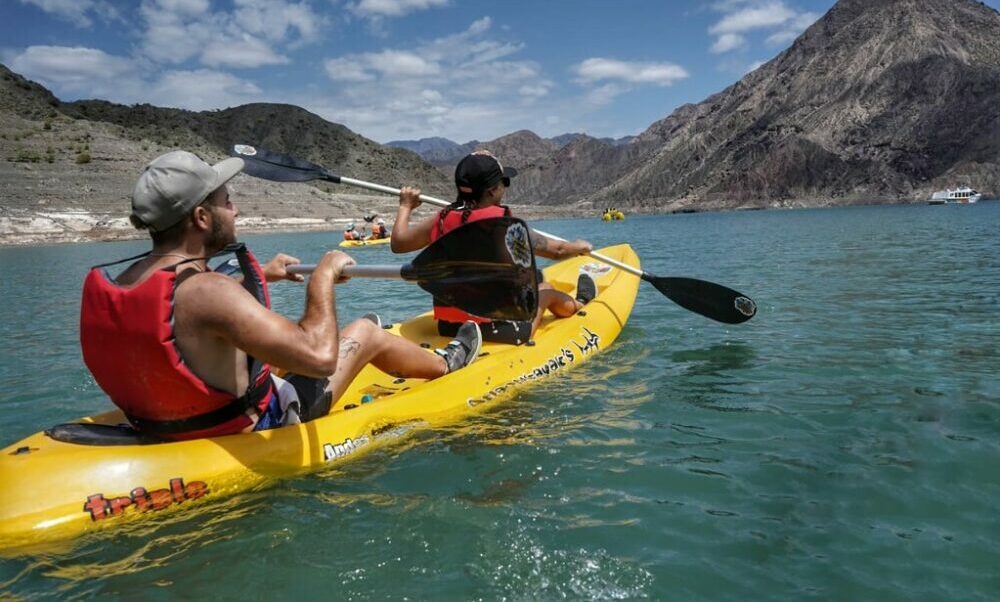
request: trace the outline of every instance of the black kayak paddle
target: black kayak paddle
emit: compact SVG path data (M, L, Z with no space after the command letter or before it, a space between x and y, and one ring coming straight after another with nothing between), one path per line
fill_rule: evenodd
M722 323L737 324L747 321L756 314L757 306L751 298L728 287L707 281L684 277L661 277L592 251L588 255L597 260L640 277L681 307ZM317 180L346 184L379 192L398 195L399 189L340 176L316 164L297 158L249 145L237 144L231 148L231 154L245 161L244 173L266 180L284 182L303 182ZM449 202L422 194L420 200L439 206L449 206ZM559 241L566 240L538 230L531 229L535 233Z

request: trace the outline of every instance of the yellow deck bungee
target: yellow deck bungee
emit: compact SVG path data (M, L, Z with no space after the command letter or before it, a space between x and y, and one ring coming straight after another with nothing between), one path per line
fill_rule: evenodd
M64 443L39 432L0 451L0 549L72 538L83 533L168 513L195 511L207 502L266 484L271 480L357 456L415 430L450 424L490 407L538 379L559 375L607 348L616 339L632 311L640 280L636 275L581 257L550 266L544 272L547 283L572 294L581 268L593 275L599 295L575 316L560 320L547 313L531 345L518 346L484 343L482 355L469 367L433 381L395 379L368 365L326 416L304 424L265 431L184 442L110 446ZM444 346L448 339L438 336L430 313L393 326L392 332L432 348ZM639 268L639 259L629 245L617 245L600 251L621 262ZM112 425L124 422L122 413L113 411L77 421Z

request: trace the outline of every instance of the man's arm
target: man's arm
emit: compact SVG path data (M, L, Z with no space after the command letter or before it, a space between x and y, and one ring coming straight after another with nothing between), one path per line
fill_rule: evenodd
M330 376L336 370L338 350L338 332L336 320L334 283L339 279L342 268L354 262L346 254L330 251L320 262L307 283L306 309L302 319L296 323L264 307L249 293L233 279L214 273L201 274L186 281L177 290L176 302L198 333L219 337L250 355L268 363L305 376L318 377Z
M569 241L555 240L540 234L536 230L531 230L531 238L532 244L535 254L546 258L559 260L589 253L592 249L592 245L588 241L582 240Z
M429 217L411 226L409 222L412 211L423 202L419 199L420 190L406 185L400 192L400 203L391 234L390 247L394 253L403 253L421 249L430 244L430 235L434 220L436 216Z

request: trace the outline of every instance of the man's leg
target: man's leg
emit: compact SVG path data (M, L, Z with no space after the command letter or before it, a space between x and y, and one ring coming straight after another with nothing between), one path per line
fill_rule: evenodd
M391 334L367 319L361 319L353 322L343 329L340 334L337 369L331 377L327 390L331 392L334 400L338 399L365 365L371 363L384 372L402 377L432 379L442 376L447 373L447 363L443 357L429 352L410 340Z

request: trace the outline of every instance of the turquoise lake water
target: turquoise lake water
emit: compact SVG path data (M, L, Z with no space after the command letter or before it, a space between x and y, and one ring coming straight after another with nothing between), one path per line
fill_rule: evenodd
M542 230L603 245L630 242L653 274L699 277L733 287L755 298L760 313L743 326L723 326L681 309L643 283L634 311L617 344L578 369L546 380L474 420L447 429L426 431L334 469L313 473L133 529L84 538L63 552L0 558L0 598L202 599L640 599L997 599L1000 586L1000 202L967 206L901 206L636 217L608 224L595 219L534 222ZM108 408L80 360L77 326L80 288L87 266L146 250L143 242L0 249L0 437L4 446L45 427ZM337 291L344 321L373 310L394 321L426 309L427 296L411 284L355 280ZM245 237L262 260L282 250L314 262L338 235L312 233ZM303 305L303 287L283 283L272 287L276 309L297 319ZM356 249L358 263L399 263L386 248Z

